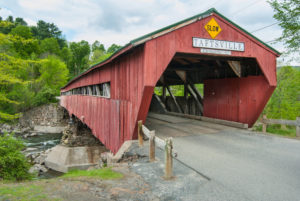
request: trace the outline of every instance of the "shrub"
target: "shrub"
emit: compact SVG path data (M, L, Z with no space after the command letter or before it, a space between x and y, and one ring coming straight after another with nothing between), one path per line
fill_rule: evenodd
M0 178L6 180L12 180L14 181L29 179L31 178L31 174L27 172L29 171L30 165L26 158L21 152L21 151L24 147L24 146L23 142L19 139L15 138L13 135L5 134L0 134Z

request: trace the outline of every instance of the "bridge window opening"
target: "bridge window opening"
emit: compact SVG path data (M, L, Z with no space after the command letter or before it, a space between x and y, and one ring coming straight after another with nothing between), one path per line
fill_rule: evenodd
M65 92L61 92L62 97L63 96L74 95L79 95L96 96L101 97L110 98L110 82L105 82L107 83L96 84L98 85L92 85L75 88Z
M205 97L204 90L204 81L211 79L238 78L250 76L257 76L262 75L262 73L257 62L254 58L245 58L226 56L220 56L198 55L181 53L177 53L173 58L164 72L161 76L156 85L152 99L149 111L159 113L174 112L200 116L203 116L204 101Z

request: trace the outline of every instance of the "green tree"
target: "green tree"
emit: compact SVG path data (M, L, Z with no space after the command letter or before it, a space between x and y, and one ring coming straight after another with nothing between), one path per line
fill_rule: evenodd
M53 23L48 23L42 20L40 20L37 22L37 26L35 26L31 27L34 37L35 37L40 40L42 40L48 38L55 38L57 39L60 46L60 48L62 48L66 45L65 40L62 36L62 31Z
M7 34L11 32L11 31L15 26L15 24L11 22L5 21L0 21L0 32L4 34Z
M298 116L300 116L300 102L298 99L300 96L300 71L297 70L289 66L285 67L281 67L278 73L278 83L277 87L272 96L265 109L265 113L267 114L268 118L283 119L289 119L294 120Z
M49 56L46 60L44 60L40 70L41 75L39 79L42 83L43 84L56 91L56 95L59 95L59 91L61 87L65 85L67 83L68 77L69 72L65 64L57 58L53 56Z
M6 21L13 23L14 23L14 19L13 16L8 16L6 19Z
M113 44L107 49L107 53L114 53L115 52L123 46L115 45L117 44Z
M275 13L273 17L279 22L279 26L283 28L283 32L281 37L277 39L280 41L283 41L287 47L290 51L299 51L300 49L300 0L286 0L282 1L274 0L270 0L269 2L273 9L274 9Z
M28 25L26 21L25 22L23 18L18 17L15 19L15 23L18 25L28 26L26 25Z
M27 39L33 38L32 37L32 33L30 28L26 26L22 25L18 25L18 26L12 29L10 33L11 34L15 36L19 36L24 38Z
M97 40L92 44L92 52L96 51L94 50L98 50L102 52L103 52L103 55L106 51L104 45L102 44Z
M53 54L59 56L60 54L60 47L58 42L56 38L45 38L45 39L41 41L40 45L40 49L42 56L42 57L46 57L50 54Z
M30 58L31 54L33 53L38 54L40 50L39 51L39 47L38 40L34 39L26 39L22 37L18 36L8 35L8 36L13 44L15 52L17 52L19 57L24 58Z
M88 64L90 52L90 46L88 42L83 40L79 42L71 42L70 44L70 48L72 55L72 60L71 69L69 69L72 76L76 76L78 75L84 70L88 67Z

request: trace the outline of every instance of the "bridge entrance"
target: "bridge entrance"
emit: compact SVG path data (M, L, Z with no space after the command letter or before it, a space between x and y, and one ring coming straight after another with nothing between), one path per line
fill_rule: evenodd
M227 87L226 92L221 92L222 100L223 102L230 101L230 96L238 96L239 91L232 87L235 83L229 80L242 79L249 76L261 76L262 72L257 62L254 58L207 55L186 54L177 52L158 81L155 88L150 107L150 112L160 113L173 112L201 116L203 116L204 112L209 113L209 107L204 107L205 103L217 107L217 101L214 103L210 103L206 101L206 97L211 100L221 94L216 94L218 90L215 90L218 86L213 86L212 81L227 79L224 86L219 86L219 88Z

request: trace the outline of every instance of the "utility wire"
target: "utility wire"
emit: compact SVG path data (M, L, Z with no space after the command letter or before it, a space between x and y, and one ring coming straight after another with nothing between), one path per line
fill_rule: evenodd
M251 32L252 33L257 32L269 27L273 26L277 24L279 24L279 22L275 22L275 23L268 25L264 27L262 27Z
M244 11L248 8L256 4L256 3L263 2L260 0L255 0L257 1L253 2L246 6L241 9L240 9L235 12L234 13L233 17L238 16L236 15L240 13L240 12Z

